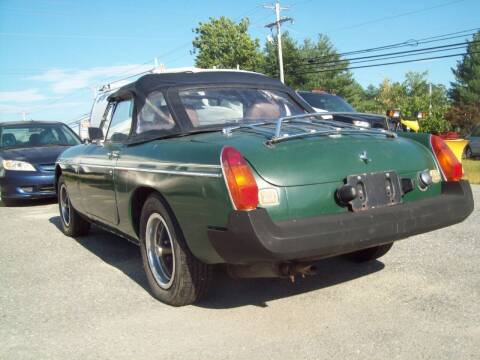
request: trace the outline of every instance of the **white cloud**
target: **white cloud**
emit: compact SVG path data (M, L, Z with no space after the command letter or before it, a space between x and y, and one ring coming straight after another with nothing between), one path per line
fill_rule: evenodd
M25 109L19 106L12 105L0 104L0 113L6 113L4 114L10 113L20 113L23 111L25 111Z
M25 112L32 115L40 112L46 110L57 110L75 107L79 106L84 104L80 102L60 102L58 103L54 103L42 105L35 105L34 107L22 106L18 105L0 104L0 114L19 114Z
M28 90L14 91L6 91L0 92L0 102L28 103L29 102L40 101L48 98L42 94L36 89L26 89Z
M87 100L88 89L96 89L103 84L128 77L152 69L152 65L148 64L130 64L128 65L121 65L89 68L81 70L59 69L52 69L35 76L30 77L24 80L40 82L40 85L34 84L35 88L19 91L8 91L0 92L0 118L3 116L9 117L25 112L29 113L29 116L35 118L40 113L52 110L51 114L54 114L59 116L63 115L67 118L71 117L70 110L76 107L85 109L85 112L89 111L91 104L91 99L89 95ZM39 92L40 87L49 97ZM76 100L68 102L64 100ZM79 93L83 90L82 94Z
M152 69L152 65L138 64L131 64L129 65L121 65L101 67L97 67L81 70L75 70L55 69L49 70L39 75L30 77L29 80L33 80L51 83L51 89L54 93L63 94L86 88L96 88L106 82L129 76Z

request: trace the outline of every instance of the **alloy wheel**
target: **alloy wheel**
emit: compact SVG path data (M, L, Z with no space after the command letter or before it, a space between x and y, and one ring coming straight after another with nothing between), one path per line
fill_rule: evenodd
M70 221L70 202L66 186L65 184L62 184L60 191L60 206L62 219L65 225L69 227Z
M152 213L148 219L146 227L145 241L146 253L150 269L158 285L164 289L170 288L173 282L175 271L175 257L171 234L163 217L157 213Z

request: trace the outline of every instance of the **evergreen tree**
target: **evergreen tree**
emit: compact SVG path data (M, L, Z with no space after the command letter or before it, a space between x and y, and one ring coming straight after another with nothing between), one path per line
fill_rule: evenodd
M451 87L450 95L454 105L448 114L450 121L463 128L467 133L476 124L480 123L480 32L477 32L467 47L467 54L463 57L461 61L457 62L457 67L452 70L455 76L456 81L451 83Z
M303 89L306 81L306 77L299 70L303 61L301 51L296 41L290 36L288 32L284 32L282 35L282 49L285 80L285 84L295 89ZM262 72L269 76L276 78L279 78L279 66L277 44L277 39L275 38L274 40L265 44L263 67Z
M358 85L353 79L352 73L348 69L349 62L341 58L341 57L329 39L326 35L320 34L316 42L306 39L301 46L300 51L304 64L298 71L306 73L306 80L304 84L304 89L321 89L344 97L348 100L354 102L353 100L358 94Z
M285 84L297 90L307 90L318 89L337 94L344 97L354 104L360 102L363 90L359 84L355 82L350 71L348 71L348 61L343 61L327 36L320 34L316 42L308 38L304 40L302 44L298 44L290 35L288 32L282 33L282 45L285 80ZM272 42L266 44L264 51L264 66L263 71L268 75L274 77L278 77L278 63L277 42L276 39ZM327 69L332 71L323 71Z

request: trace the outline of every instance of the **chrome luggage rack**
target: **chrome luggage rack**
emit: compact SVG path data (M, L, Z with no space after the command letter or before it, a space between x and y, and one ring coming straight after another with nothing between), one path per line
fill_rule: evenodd
M246 124L235 126L227 127L223 129L223 133L228 136L235 130L240 129L250 129L268 136L267 145L302 137L317 135L324 135L334 137L338 137L349 134L352 135L356 134L375 135L383 135L390 138L394 138L398 135L390 131L382 129L369 129L342 122L323 118L327 116L331 117L335 115L353 116L357 115L366 116L372 116L373 114L345 112L323 112L319 113L312 113L282 117L272 121L267 121L250 124ZM300 132L290 134L282 132L282 126L287 123L292 125L297 124L313 126L316 129L308 129L306 132L303 127ZM274 132L259 127L268 125L274 125ZM311 118L320 118L320 120L311 120Z

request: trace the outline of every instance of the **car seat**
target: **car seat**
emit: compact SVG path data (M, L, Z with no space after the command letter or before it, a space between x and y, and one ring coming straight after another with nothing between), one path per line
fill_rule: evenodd
M39 134L35 133L35 134L30 135L29 140L29 144L33 146L41 145L40 144L41 138Z
M5 133L7 134L3 134L2 139L2 145L7 147L16 145L16 138L14 134L10 133Z
M281 115L280 110L278 105L267 102L256 102L246 110L245 114L245 118L250 120L271 119L278 119Z

